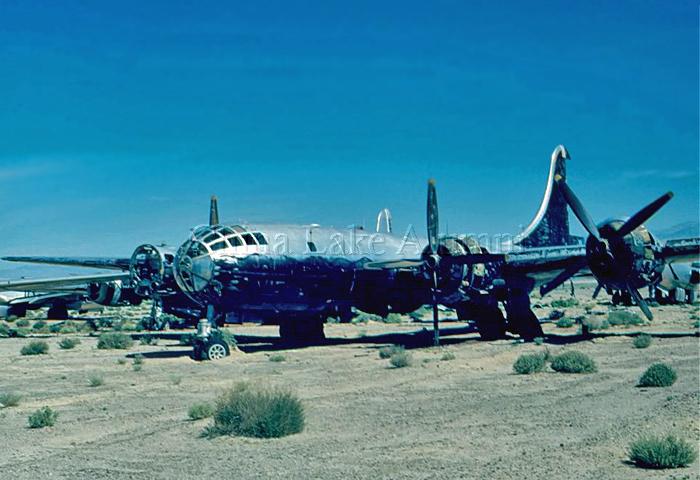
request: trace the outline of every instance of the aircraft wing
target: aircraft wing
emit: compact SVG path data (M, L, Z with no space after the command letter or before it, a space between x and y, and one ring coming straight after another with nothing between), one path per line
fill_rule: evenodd
M668 263L700 261L700 238L696 237L694 238L680 239L667 241L662 250L662 256Z
M77 276L73 276L45 279L26 279L11 281L0 281L0 291L54 291L57 289L68 287L73 287L90 283L99 283L120 280L127 280L131 277L129 273L107 273L105 274L100 274Z
M578 274L590 273L587 262L585 248L581 246L565 246L563 247L550 247L538 249L530 249L519 252L512 252L507 255L504 267L504 273L508 276L525 276L533 279L537 287L548 283L558 276L562 272L575 269Z
M130 265L130 258L92 257L56 257L34 256L10 256L8 257L3 257L2 260L13 262L32 263L55 265L83 267L124 270L128 270Z

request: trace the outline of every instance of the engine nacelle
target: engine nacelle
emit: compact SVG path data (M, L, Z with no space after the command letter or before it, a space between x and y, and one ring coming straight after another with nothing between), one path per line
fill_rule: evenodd
M156 291L165 289L173 282L172 265L174 257L172 253L163 249L150 244L144 244L137 247L132 255L130 262L131 285L132 285L135 293L141 297L150 297Z
M627 285L637 289L657 284L660 280L665 266L665 262L660 255L661 248L646 227L641 226L622 238L617 237L615 233L625 222L621 220L610 220L598 226L604 244L607 248L601 248L600 244L593 238L589 237L586 244L587 253L590 269L600 284L608 289L619 290L626 290Z
M93 302L106 306L137 305L141 302L141 297L136 295L135 291L131 288L124 287L121 281L117 280L115 281L100 283L92 283L88 285L87 292L88 299Z

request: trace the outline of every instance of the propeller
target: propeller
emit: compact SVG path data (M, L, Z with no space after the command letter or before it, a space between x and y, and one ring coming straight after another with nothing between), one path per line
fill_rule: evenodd
M540 288L541 295L545 295L558 287L587 265L594 265L601 271L609 272L623 283L624 287L636 302L644 314L649 320L653 320L653 315L645 301L629 280L620 259L623 255L624 237L633 232L662 208L673 196L673 192L668 192L655 200L640 210L631 217L618 229L604 229L603 234L598 228L592 218L578 198L562 177L557 177L556 180L566 201L575 215L590 235L587 245L587 255L578 262L572 264L551 281ZM594 294L594 299L598 294L603 286L599 284Z
M428 183L428 189L426 213L428 241L428 250L425 257L422 261L431 277L431 293L433 317L434 345L438 347L440 343L439 322L439 276L441 267L456 265L466 265L501 261L505 260L505 255L482 253L477 254L445 255L440 253L439 234L439 221L437 195L435 182L432 178Z

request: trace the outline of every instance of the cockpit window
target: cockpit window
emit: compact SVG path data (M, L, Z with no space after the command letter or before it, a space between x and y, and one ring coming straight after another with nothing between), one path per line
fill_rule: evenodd
M238 236L232 236L227 238L232 247L238 247L243 245L243 243L240 237Z
M211 245L210 246L211 250L214 251L222 250L228 248L228 244L225 240L221 240L221 241L215 243Z
M260 245L267 245L268 243L262 233L258 232L254 232L253 235Z
M253 236L249 233L246 233L242 235L244 242L245 240L246 245L256 245L256 242Z
M221 238L219 234L217 233L212 233L205 238L204 237L203 242L207 244Z
M227 227L221 227L219 230L220 233L225 236L231 235L235 233L231 228Z

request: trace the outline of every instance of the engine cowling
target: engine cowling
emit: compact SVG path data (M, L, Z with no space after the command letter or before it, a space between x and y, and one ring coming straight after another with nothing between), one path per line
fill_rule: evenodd
M115 281L99 283L92 283L88 285L87 292L88 299L93 302L106 306L137 305L141 302L141 297L135 294L134 289L124 286L120 279Z
M614 219L604 222L598 226L602 240L602 244L592 237L588 238L586 245L588 261L591 271L604 288L618 290L625 290L628 285L637 289L657 284L661 278L665 263L660 254L661 248L646 227L641 226L622 238L614 234L624 223L623 220Z
M148 297L152 296L154 292L165 289L172 281L172 269L173 257L172 253L162 248L149 244L144 244L137 247L132 255L130 262L130 266L131 284L136 294L142 297Z

